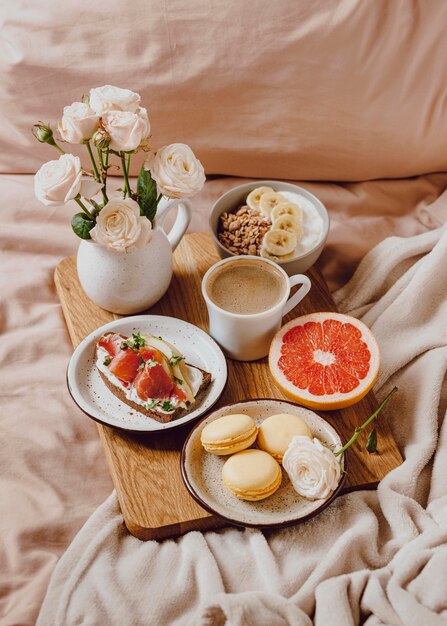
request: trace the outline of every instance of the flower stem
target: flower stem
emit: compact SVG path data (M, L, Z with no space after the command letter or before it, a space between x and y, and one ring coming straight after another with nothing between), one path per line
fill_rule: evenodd
M89 154L92 164L95 177L96 182L101 182L99 172L93 154L90 144L90 141L86 141L85 144Z
M95 180L98 182L103 183L102 176L100 176L93 154L90 143L90 141L86 141L85 144L87 148L92 164L94 173ZM108 202L108 198L105 191L103 186L101 190L104 202L106 203Z
M54 141L55 142L49 145L55 145L53 146L63 154L66 154L66 152Z
M80 198L79 196L77 197L74 198L74 199L78 204L86 215L87 215L93 222L95 218L94 217L92 214L83 203Z
M107 203L108 202L107 191L107 180L108 168L109 152L109 148L107 147L105 151L104 161L103 161L104 181L104 194L107 199Z
M358 438L361 433L379 414L384 407L388 402L392 396L398 389L397 387L393 387L393 388L384 399L374 413L359 427L355 429L354 433L347 443L339 450L333 454L336 456L338 456L344 453Z
M108 203L108 198L106 189L107 175L107 168L104 161L103 153L101 148L97 147L98 160L100 167L100 177L103 184L103 188L101 190L103 197L104 203ZM106 152L107 156L108 156L108 151Z
M104 165L102 156L102 152L100 148L98 146L97 148L97 152L99 164L101 172L102 174L104 170Z
M125 153L121 151L120 155L122 167L124 178L125 187L124 192L124 198L127 196L131 197L131 191L129 183L127 168L126 164Z

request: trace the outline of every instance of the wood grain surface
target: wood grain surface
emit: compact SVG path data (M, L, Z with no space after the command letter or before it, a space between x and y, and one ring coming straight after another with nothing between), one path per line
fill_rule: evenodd
M203 510L189 495L182 481L179 461L182 444L192 425L161 433L139 434L128 433L98 424L98 428L125 522L130 533L143 540L173 537L191 530L204 530L224 525L223 521ZM218 258L209 235L204 232L185 236L174 255L174 276L167 294L148 313L170 315L190 322L207 331L207 311L201 295L201 280L204 273ZM70 257L63 260L55 270L55 282L72 342L75 348L86 335L100 326L120 317L104 310L92 303L84 293L78 281L75 257ZM348 450L348 473L343 492L363 488L374 488L388 472L401 464L402 458L390 431L385 415L381 415L376 425L379 438L378 453L368 454L365 449L366 433L362 434L357 443ZM229 377L227 385L217 406L247 398L266 397L283 399L284 395L277 389L269 373L267 363L264 359L256 362L245 363L228 360ZM355 427L361 424L378 406L372 392L355 406L341 410L321 413L336 428L344 441L350 437ZM335 311L336 307L319 270L315 266L307 273L312 282L312 289L306 298L287 316L286 320L315 311Z

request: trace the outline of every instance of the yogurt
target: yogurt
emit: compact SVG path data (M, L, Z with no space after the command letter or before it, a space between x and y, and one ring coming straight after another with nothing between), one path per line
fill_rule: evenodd
M294 203L300 206L302 210L302 217L303 233L301 239L295 249L294 254L296 256L307 253L319 243L323 234L323 220L312 201L298 193L282 190L276 190L289 201Z

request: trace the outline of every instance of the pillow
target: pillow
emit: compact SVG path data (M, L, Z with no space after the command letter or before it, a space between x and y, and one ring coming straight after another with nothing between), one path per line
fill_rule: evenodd
M243 1L163 0L135 0L126 3L116 0L21 1L1 4L0 172L35 172L45 160L58 157L54 149L36 143L30 129L37 120L52 121L54 128L64 106L78 99L92 87L110 83L140 92L151 119L153 148L172 142L188 142L204 164L207 174L318 180L357 180L407 176L447 169L447 69L444 26L447 22L447 3L435 0L417 4L404 1L320 0ZM141 156L132 169L136 173Z

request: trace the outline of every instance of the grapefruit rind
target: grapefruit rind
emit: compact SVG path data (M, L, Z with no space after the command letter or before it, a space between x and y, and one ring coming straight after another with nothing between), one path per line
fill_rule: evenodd
M296 402L311 409L328 410L334 410L348 407L360 401L372 388L377 378L380 364L380 355L377 343L370 329L360 320L344 314L329 312L315 313L303 316L290 321L281 328L275 336L270 347L269 358L269 367L272 375L277 385L287 397ZM364 378L360 380L358 385L353 391L346 393L341 392L323 395L314 395L306 389L300 389L288 380L278 364L283 343L283 337L288 331L297 326L301 326L309 322L323 322L328 319L337 320L345 324L349 323L355 326L361 333L361 338L367 345L371 355L369 371Z

